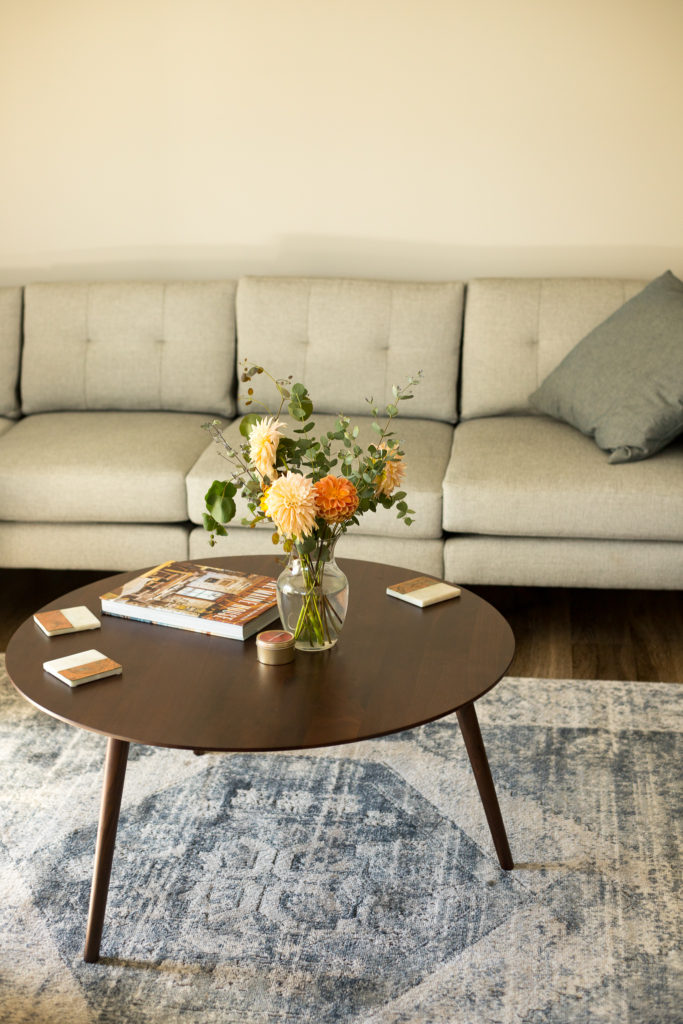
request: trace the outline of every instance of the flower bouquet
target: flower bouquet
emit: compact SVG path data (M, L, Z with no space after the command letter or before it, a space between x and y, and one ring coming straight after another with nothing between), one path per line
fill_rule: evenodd
M204 528L211 533L210 543L227 534L226 526L236 515L235 495L241 490L246 500L250 515L241 522L252 528L263 522L273 523L273 543L281 544L290 561L278 580L278 604L283 626L294 634L297 648L316 652L333 646L343 625L348 599L348 582L333 558L337 539L364 515L381 507L396 508L397 516L410 527L413 513L406 502L406 493L399 489L404 473L404 451L391 428L399 410L399 403L413 398L413 390L422 373L393 388L393 401L381 410L368 398L376 439L363 450L358 442L359 429L344 414L337 417L334 428L316 437L312 401L304 384L273 377L264 367L245 364L240 380L247 386L247 405L255 404L253 379L263 374L271 380L279 399L278 409L260 414L251 412L243 417L238 428L243 441L236 446L228 442L217 419L204 425L232 469L227 479L213 481L205 497ZM285 406L293 421L299 425L286 434L287 427L279 418Z

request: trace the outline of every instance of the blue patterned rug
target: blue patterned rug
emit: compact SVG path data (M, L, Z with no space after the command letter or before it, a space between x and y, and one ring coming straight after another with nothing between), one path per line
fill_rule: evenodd
M54 721L16 697L0 663L0 1021L16 1024L170 1024L265 1024L275 1022L322 1024L520 1024L680 1024L683 993L677 952L680 802L680 694L677 685L506 679L477 706L517 869L507 874L499 869L455 717L395 737L303 754L211 757L131 746L100 964L81 961L101 785L105 739Z

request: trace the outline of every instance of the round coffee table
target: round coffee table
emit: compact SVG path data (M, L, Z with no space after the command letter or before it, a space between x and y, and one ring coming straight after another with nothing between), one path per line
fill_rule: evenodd
M103 615L101 630L47 638L30 618L13 635L6 654L7 671L16 688L28 701L57 719L108 736L104 780L84 956L89 963L98 960L129 743L203 751L258 752L305 749L354 742L413 728L457 711L457 715L501 867L510 870L513 862L473 703L501 679L514 656L514 638L508 623L490 604L463 588L460 598L421 609L385 595L387 586L421 573L375 563L343 559L342 564L350 582L349 610L339 645L324 653L297 653L294 663L267 667L256 660L255 638L242 642ZM123 674L72 689L42 670L42 662L93 647L122 664ZM85 605L100 617L100 595L136 576L140 572L119 574L73 591L42 609ZM276 556L201 559L206 564L277 576L282 568Z

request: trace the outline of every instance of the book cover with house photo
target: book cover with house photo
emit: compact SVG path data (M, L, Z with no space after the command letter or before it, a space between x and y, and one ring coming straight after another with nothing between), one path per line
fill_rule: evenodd
M102 613L234 639L245 639L258 631L278 617L275 580L270 577L184 562L170 561L157 566L101 597Z

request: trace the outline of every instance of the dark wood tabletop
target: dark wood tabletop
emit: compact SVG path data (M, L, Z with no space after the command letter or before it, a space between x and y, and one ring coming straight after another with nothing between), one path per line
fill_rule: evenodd
M257 662L254 637L243 642L101 615L99 596L140 573L123 573L70 592L42 609L87 605L102 620L102 629L48 638L30 618L12 636L6 656L7 671L18 691L37 707L60 720L110 737L154 746L230 751L255 751L300 749L346 743L408 729L456 711L491 689L506 672L514 654L514 638L508 623L490 604L465 589L456 599L421 609L385 595L386 586L422 573L370 562L340 559L350 583L349 612L338 645L324 653L297 653L294 663L270 667ZM123 665L122 675L70 688L44 671L42 662L94 647ZM206 564L277 576L283 567L276 556L201 559Z

